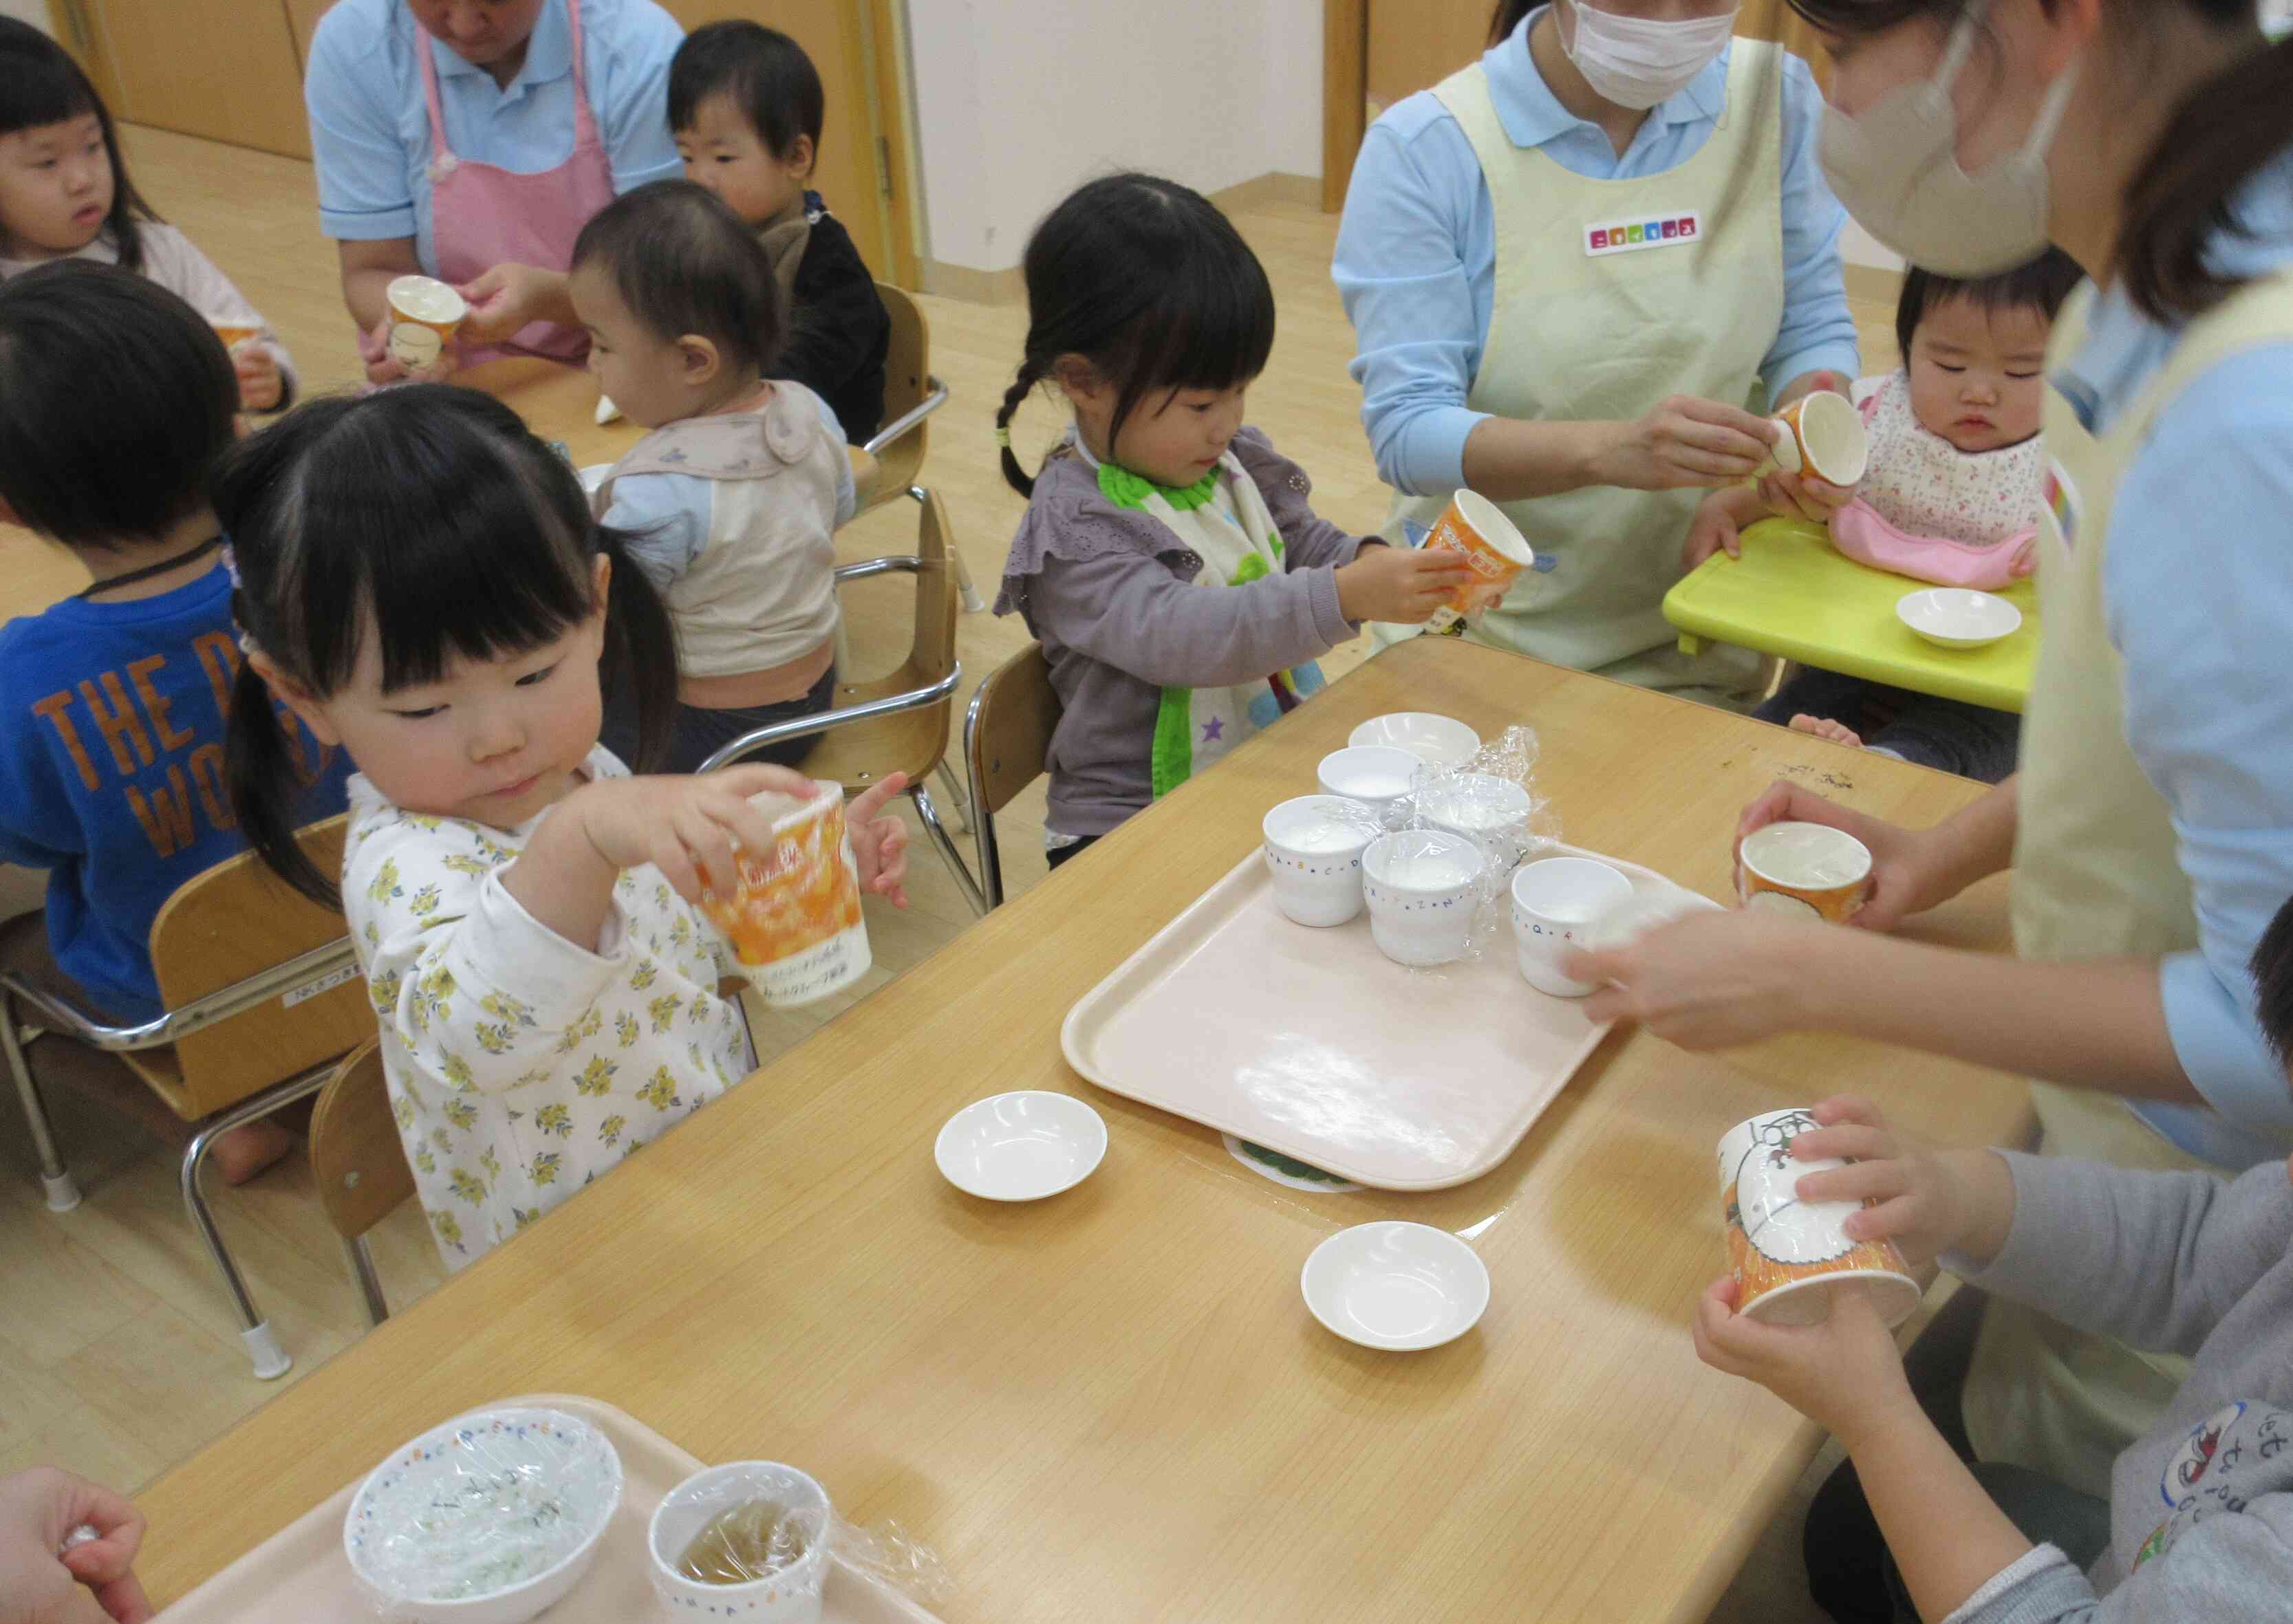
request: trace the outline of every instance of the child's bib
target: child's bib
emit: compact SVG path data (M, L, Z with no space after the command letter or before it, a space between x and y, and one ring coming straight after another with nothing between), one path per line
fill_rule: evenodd
M1203 562L1194 584L1203 588L1239 587L1284 570L1284 543L1262 495L1231 449L1203 480L1180 490L1162 487L1111 463L1097 465L1101 494L1114 505L1146 513L1169 529ZM1317 664L1311 661L1233 687L1163 689L1152 745L1152 793L1158 799L1325 685Z

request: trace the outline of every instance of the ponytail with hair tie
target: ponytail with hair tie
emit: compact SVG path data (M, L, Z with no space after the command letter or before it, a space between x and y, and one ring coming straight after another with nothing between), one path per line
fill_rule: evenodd
M1012 448L1009 424L1045 375L1045 367L1032 355L1022 361L1013 384L1007 390L995 420L1001 469L1008 483L1023 497L1032 497L1036 481L1023 470Z

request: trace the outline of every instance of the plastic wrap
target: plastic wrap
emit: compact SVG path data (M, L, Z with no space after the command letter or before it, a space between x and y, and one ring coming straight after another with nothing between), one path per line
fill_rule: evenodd
M895 1521L864 1527L837 1517L822 1485L797 1467L769 1461L745 1461L705 1469L669 1491L654 1515L649 1534L656 1592L674 1605L723 1606L724 1612L769 1620L779 1617L782 1604L795 1603L788 1617L809 1616L808 1603L821 1592L831 1559L921 1602L944 1600L952 1590L937 1553L911 1538ZM770 1581L778 1600L759 1603L739 1588Z
M353 1499L344 1524L344 1547L360 1591L382 1619L413 1620L438 1616L427 1604L470 1602L520 1590L534 1597L537 1612L576 1581L620 1502L624 1478L618 1453L600 1431L577 1418L555 1410L515 1409L479 1412L448 1423L399 1450L370 1475Z
M1454 767L1422 769L1405 807L1403 828L1464 838L1479 851L1479 864L1471 888L1471 916L1462 947L1448 962L1478 957L1494 942L1503 949L1510 928L1504 900L1511 874L1523 860L1549 852L1561 838L1560 819L1549 802L1537 792L1534 776L1540 746L1533 728L1516 724Z

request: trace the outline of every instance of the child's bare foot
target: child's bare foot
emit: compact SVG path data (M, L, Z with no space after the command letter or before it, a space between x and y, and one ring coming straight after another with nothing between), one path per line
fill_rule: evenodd
M266 1119L246 1124L218 1137L210 1150L207 1160L227 1184L236 1186L247 1184L284 1157L295 1146L295 1136L278 1123Z
M1793 716L1789 725L1791 730L1813 735L1849 747L1860 747L1862 743L1860 735L1839 722L1827 718L1803 714Z

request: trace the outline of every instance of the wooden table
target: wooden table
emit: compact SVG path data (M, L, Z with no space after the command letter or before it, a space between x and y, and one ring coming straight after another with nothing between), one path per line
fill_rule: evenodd
M2022 623L2014 634L1980 650L1950 650L1926 643L1900 621L1895 605L1924 583L1866 566L1836 551L1823 527L1798 521L1766 520L1746 529L1741 559L1717 554L1673 587L1663 602L1666 620L1681 630L1680 647L1694 655L1706 640L1730 643L1829 670L2019 715L2027 702L2039 636L2039 612L2034 581L2021 580L1997 594L2022 611Z
M1876 1093L1906 1127L1956 1142L2009 1138L2026 1125L2024 1088L1996 1073L1834 1038L1801 1038L1720 1059L1689 1055L1638 1032L1611 1038L1499 1171L1436 1195L1300 1195L1237 1167L1207 1129L1089 1088L1061 1061L1057 1029L1068 1006L1256 844L1261 812L1312 784L1315 762L1363 718L1398 708L1443 711L1488 732L1525 719L1543 735L1539 787L1555 798L1568 836L1722 895L1736 811L1785 772L1868 810L1924 824L1966 803L1978 786L1451 640L1422 639L1383 654L541 1222L308 1378L147 1491L146 1582L173 1598L442 1418L511 1394L560 1389L615 1402L706 1458L774 1458L805 1464L855 1522L894 1517L942 1552L960 1588L949 1621L1702 1620L1817 1444L1815 1432L1766 1393L1700 1367L1686 1329L1691 1303L1723 1262L1711 1146L1740 1118L1850 1086ZM1432 1353L1379 1354L1337 1341L1309 1318L1296 1283L1308 1251L1340 1226L1397 1216L1466 1233L1491 1269L1494 1301L1477 1331ZM1026 1087L1082 1095L1109 1120L1111 1149L1095 1177L1050 1202L1006 1208L960 1195L934 1170L932 1140L953 1110L989 1093ZM1930 933L1965 944L2004 943L2003 891L1992 881L1937 915Z

